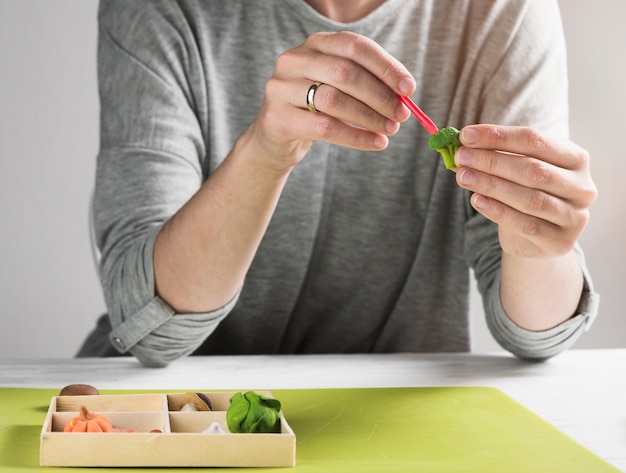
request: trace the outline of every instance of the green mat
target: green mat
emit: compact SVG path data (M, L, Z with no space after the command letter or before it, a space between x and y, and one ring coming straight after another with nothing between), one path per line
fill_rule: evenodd
M283 411L297 438L296 463L295 470L305 472L455 472L507 473L536 472L599 473L619 471L498 390L478 387L286 390L272 391L283 404ZM58 394L58 390L40 389L8 389L0 389L0 472L22 472L40 470L78 473L82 471L101 472L123 470L118 468L39 468L39 439L41 428L51 397ZM259 469L253 471L289 471L291 468ZM139 391L102 391L103 394L131 393ZM177 471L172 468L150 469L140 471ZM206 468L187 468L180 471L207 471ZM240 469L211 469L233 473Z

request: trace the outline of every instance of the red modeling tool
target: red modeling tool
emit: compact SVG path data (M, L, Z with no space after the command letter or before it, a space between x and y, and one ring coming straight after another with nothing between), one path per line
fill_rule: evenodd
M431 134L436 134L439 130L432 120L414 103L410 97L406 96L399 96L399 98L409 109L418 120L423 127Z

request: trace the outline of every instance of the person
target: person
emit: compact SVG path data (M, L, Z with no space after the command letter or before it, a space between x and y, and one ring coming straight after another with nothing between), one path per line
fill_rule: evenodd
M307 0L135 1L102 0L99 9L98 69L101 104L101 136L93 204L94 239L100 255L99 270L108 311L79 350L78 356L132 355L147 366L162 366L190 354L352 353L377 352L455 352L471 350L469 322L469 281L474 272L490 331L503 348L523 359L544 360L570 347L596 316L598 300L578 241L597 193L590 173L588 153L568 138L568 99L565 43L556 1L456 0ZM455 172L446 170L438 154L427 147L428 135L397 96L411 96L438 125L462 128Z

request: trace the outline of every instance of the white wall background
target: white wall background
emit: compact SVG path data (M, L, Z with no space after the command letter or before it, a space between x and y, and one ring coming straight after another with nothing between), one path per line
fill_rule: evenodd
M97 0L0 0L0 358L51 357L72 357L96 319L105 309L91 254L88 232L88 203L93 183L98 142L98 108L95 53ZM576 348L626 347L626 289L626 222L622 208L626 199L626 169L623 112L626 108L626 28L626 3L622 0L560 0L569 48L571 84L572 138L593 154L593 174L601 195L593 208L592 220L582 239L598 291L602 294L601 313L591 330L577 343ZM486 330L477 298L473 299L474 351L498 349Z

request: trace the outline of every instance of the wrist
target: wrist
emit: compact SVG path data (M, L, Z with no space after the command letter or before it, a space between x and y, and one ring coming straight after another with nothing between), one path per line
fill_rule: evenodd
M282 143L278 144L267 138L265 134L260 128L257 122L253 122L237 141L234 148L235 152L244 156L249 164L258 168L260 172L273 174L279 177L288 175L295 166L301 161L311 145L311 143L302 146L298 142Z
M571 252L564 255L547 258L526 258L503 254L502 259L502 275L500 289L500 298L504 309L508 316L518 325L529 330L538 331L549 329L565 321L575 314L582 292L584 280L582 270L574 254Z

